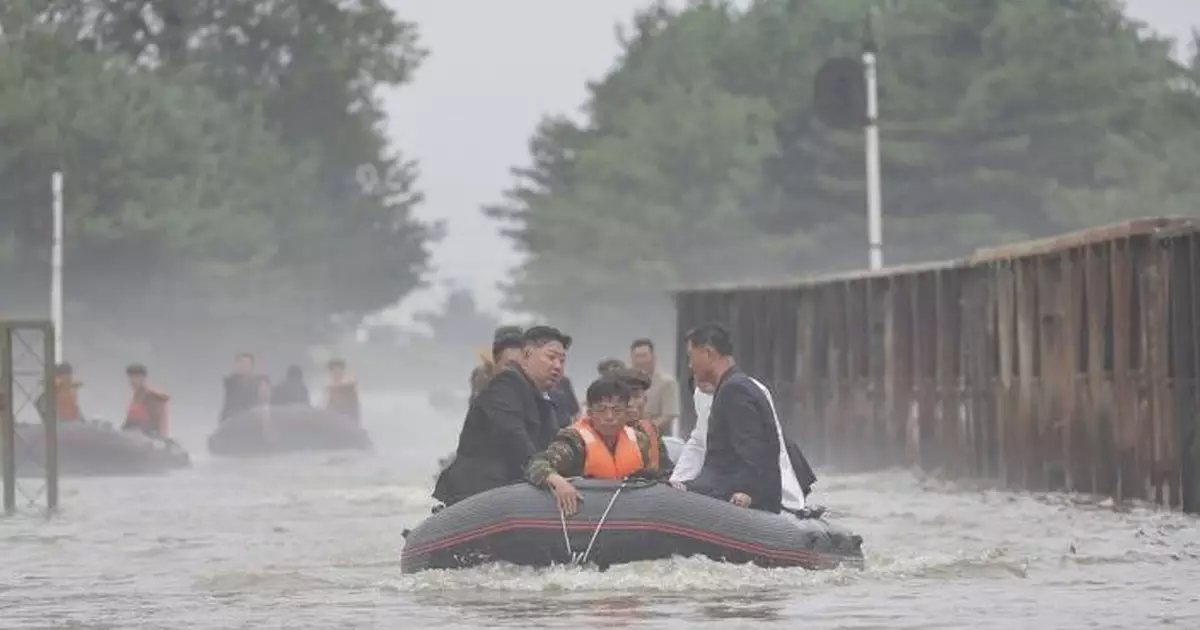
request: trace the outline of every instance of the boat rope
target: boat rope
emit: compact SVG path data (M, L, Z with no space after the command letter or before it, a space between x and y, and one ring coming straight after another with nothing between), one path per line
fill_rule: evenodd
M561 506L559 506L560 520L566 548L567 556L574 560L575 554L572 548L566 523L565 513Z
M592 550L594 544L606 520L608 515L616 500L627 483L623 480L621 485L617 488L610 500L597 525L586 549L583 555L577 563L581 565L585 564Z
M572 564L581 565L585 564L591 552L599 534L617 498L625 487L627 482L623 480L621 484L615 491L600 518L585 551L581 553L575 552L572 547L566 523L566 518L565 513L560 506L560 521L567 553L572 560Z

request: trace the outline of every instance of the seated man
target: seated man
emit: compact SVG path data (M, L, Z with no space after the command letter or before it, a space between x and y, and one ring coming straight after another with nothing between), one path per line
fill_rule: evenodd
M651 378L641 371L630 368L625 368L615 372L614 376L626 384L630 389L630 411L628 419L628 425L640 429L650 437L652 446L650 453L652 463L654 468L670 471L675 467L670 460L666 446L662 439L662 435L652 420L646 414L647 393L651 385Z
M571 338L555 328L535 325L524 333L521 355L517 366L500 372L471 400L460 434L453 461L438 475L433 497L448 506L480 493L523 480L530 458L550 444L559 430L555 409L547 394L561 379Z
M690 331L686 336L689 361L696 381L715 385L712 406L709 413L704 462L697 476L686 484L688 490L733 503L739 506L775 513L781 512L783 491L781 461L785 457L772 403L760 388L737 366L733 356L733 342L729 331L720 324L706 324Z
M586 392L587 416L561 431L544 451L533 456L526 469L526 479L535 486L551 488L565 516L577 513L579 493L566 478L581 477L600 479L623 479L634 476L665 480L669 478L669 470L654 467L651 453L655 442L643 430L628 425L631 390L618 378L606 377L592 383Z

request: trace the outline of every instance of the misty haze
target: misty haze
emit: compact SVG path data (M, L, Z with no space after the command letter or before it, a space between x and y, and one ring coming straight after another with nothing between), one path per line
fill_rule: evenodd
M0 17L0 448L7 516L0 516L0 628L477 628L494 627L1131 628L1151 622L1200 628L1197 581L1195 405L1200 360L1177 348L1196 342L1195 257L1161 243L1200 248L1200 4L1178 0L1066 2L927 0L164 0L4 0ZM972 377L1016 391L1033 390L992 407L1042 419L1043 433L960 433L972 451L1054 448L1070 455L984 475L955 472L947 431L980 404ZM1013 320L966 321L984 296L962 287L1009 267L1059 283L1012 289ZM937 287L913 279L908 328L992 336L978 344L907 339L891 309L909 274L931 268ZM1143 420L1083 434L1071 430L1087 404ZM1120 473L1080 482L1078 454L1103 442ZM878 192L884 269L869 271L870 198ZM846 60L848 89L833 95L815 79L830 58ZM939 447L885 456L875 443L926 444L934 432ZM1098 298L1086 256L1103 257L1105 298ZM876 84L863 62L865 30L878 47ZM749 442L771 466L748 473ZM1098 364L1109 380L1101 387L1079 375ZM1089 391L1065 403L1042 390ZM878 120L866 115L869 90L878 90ZM1032 250L1053 262L1013 262ZM884 407L899 420L870 424Z

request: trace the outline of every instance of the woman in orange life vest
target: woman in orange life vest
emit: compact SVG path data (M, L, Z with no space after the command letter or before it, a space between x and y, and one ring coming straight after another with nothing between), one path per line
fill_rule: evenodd
M344 360L336 358L329 361L327 365L330 373L331 382L327 387L327 400L326 409L348 419L356 425L361 424L360 405L356 380L346 373L346 364Z
M84 420L78 401L78 390L82 387L82 383L74 378L73 367L68 363L63 362L55 366L54 377L57 420L61 422L80 422ZM43 392L36 401L37 407L44 419L46 415L45 393Z
M148 386L146 382L148 371L144 365L133 364L127 367L126 372L132 391L132 398L127 410L126 419L121 430L134 430L160 437L167 437L168 421L168 396L164 393Z
M582 477L600 479L623 479L634 476L665 481L674 467L664 449L655 458L652 454L658 444L637 424L631 427L629 422L631 391L628 385L619 378L608 375L589 385L586 396L587 412L585 416L559 433L546 450L533 456L526 468L526 479L534 485L551 489L565 517L577 513L579 494L567 477Z

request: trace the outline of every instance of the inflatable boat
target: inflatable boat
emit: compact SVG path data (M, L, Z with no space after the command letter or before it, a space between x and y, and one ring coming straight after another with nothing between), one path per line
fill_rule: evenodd
M594 564L603 569L616 564L681 556L704 556L717 561L773 567L803 567L809 569L863 566L862 538L823 519L755 511L651 481L608 481L573 479L582 497L578 514L564 518L550 492L522 483L487 491L441 510L405 534L405 545L400 559L403 574L432 569L466 568L496 561L538 567L560 564Z
M170 471L189 467L191 463L189 453L173 439L150 436L139 431L118 430L106 422L88 421L84 422L60 422L57 426L58 464L59 474L63 476L130 476L164 474ZM39 423L21 423L16 426L17 474L23 477L39 477L44 475L45 455L45 427Z
M213 455L233 457L255 457L302 451L327 450L368 450L373 445L367 432L347 418L326 410L305 405L289 405L257 408L224 420L208 440L208 449Z

